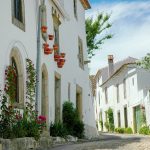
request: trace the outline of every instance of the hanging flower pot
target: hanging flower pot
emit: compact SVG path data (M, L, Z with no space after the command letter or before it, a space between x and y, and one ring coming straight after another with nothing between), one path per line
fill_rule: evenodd
M55 44L53 46L54 51L57 51L58 50L58 46L59 45Z
M57 61L58 62L60 58L60 55L58 54L54 54L54 61Z
M49 55L51 53L50 48L46 48L45 50L44 48L44 54Z
M62 65L64 65L66 60L62 58L60 58L59 61Z
M54 35L48 35L49 39L49 40L53 40L54 39Z
M57 66L58 68L62 68L63 66L61 62L59 62L61 61L57 62Z
M66 53L60 53L60 54L63 59L64 57L65 59Z
M46 26L42 26L41 29L42 33L46 33L47 31L47 27Z
M44 42L43 47L44 49L49 47L49 44L45 43Z

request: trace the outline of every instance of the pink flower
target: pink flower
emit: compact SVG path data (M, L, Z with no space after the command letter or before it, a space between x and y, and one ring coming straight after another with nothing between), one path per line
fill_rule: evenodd
M46 121L46 117L41 115L41 116L38 117L38 119L42 121Z

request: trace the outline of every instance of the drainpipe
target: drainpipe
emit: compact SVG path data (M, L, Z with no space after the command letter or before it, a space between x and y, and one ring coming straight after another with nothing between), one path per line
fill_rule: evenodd
M37 39L37 53L36 68L37 75L36 90L36 98L35 107L36 111L40 112L39 111L39 103L41 99L41 88L40 84L41 78L41 26L46 25L46 11L45 0L42 0L40 1L41 3L39 7L38 16L38 24ZM42 33L42 37L45 42L47 41L47 37L48 37L47 33Z
M41 5L39 6L38 13L38 24L37 39L37 53L36 68L37 77L36 88L36 98L35 107L36 111L39 111L40 94L41 90L40 92L40 69L41 65L40 67L41 63L41 45L40 41L41 43L40 37L41 39L41 9L42 5L44 2L45 1L41 0Z

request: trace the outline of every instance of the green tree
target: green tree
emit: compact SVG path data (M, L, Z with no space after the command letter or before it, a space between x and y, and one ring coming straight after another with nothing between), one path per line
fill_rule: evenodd
M88 56L90 60L95 54L95 50L99 50L101 45L103 44L106 39L110 39L112 38L112 34L107 34L109 33L103 32L111 28L112 24L109 23L110 15L106 13L98 13L96 17L97 18L89 17L87 18L85 22L86 24L86 33L88 52Z
M137 65L141 67L142 68L146 69L150 69L150 54L148 53L143 59L137 62Z

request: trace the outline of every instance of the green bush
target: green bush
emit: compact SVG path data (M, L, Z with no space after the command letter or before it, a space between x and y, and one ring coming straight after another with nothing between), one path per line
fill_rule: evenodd
M125 133L129 134L133 134L132 128L128 127L129 128L125 128L124 131Z
M109 131L109 122L107 120L104 124L105 128Z
M115 132L118 133L124 133L125 131L125 129L123 128L118 127L120 128L115 128Z
M78 120L76 121L75 121L73 129L73 135L79 138L83 138L84 136L84 125L82 121Z
M67 135L67 130L65 126L64 127L63 123L59 122L57 123L51 123L50 128L50 135L55 137L59 136L62 137L66 137Z
M80 120L77 110L74 108L73 103L67 101L67 103L66 101L63 105L63 123L66 128L67 128L68 132L68 134L75 136L79 138L82 138L84 135L84 123Z
M139 134L143 134L146 135L150 134L150 130L148 126L144 126L140 128L139 133Z

